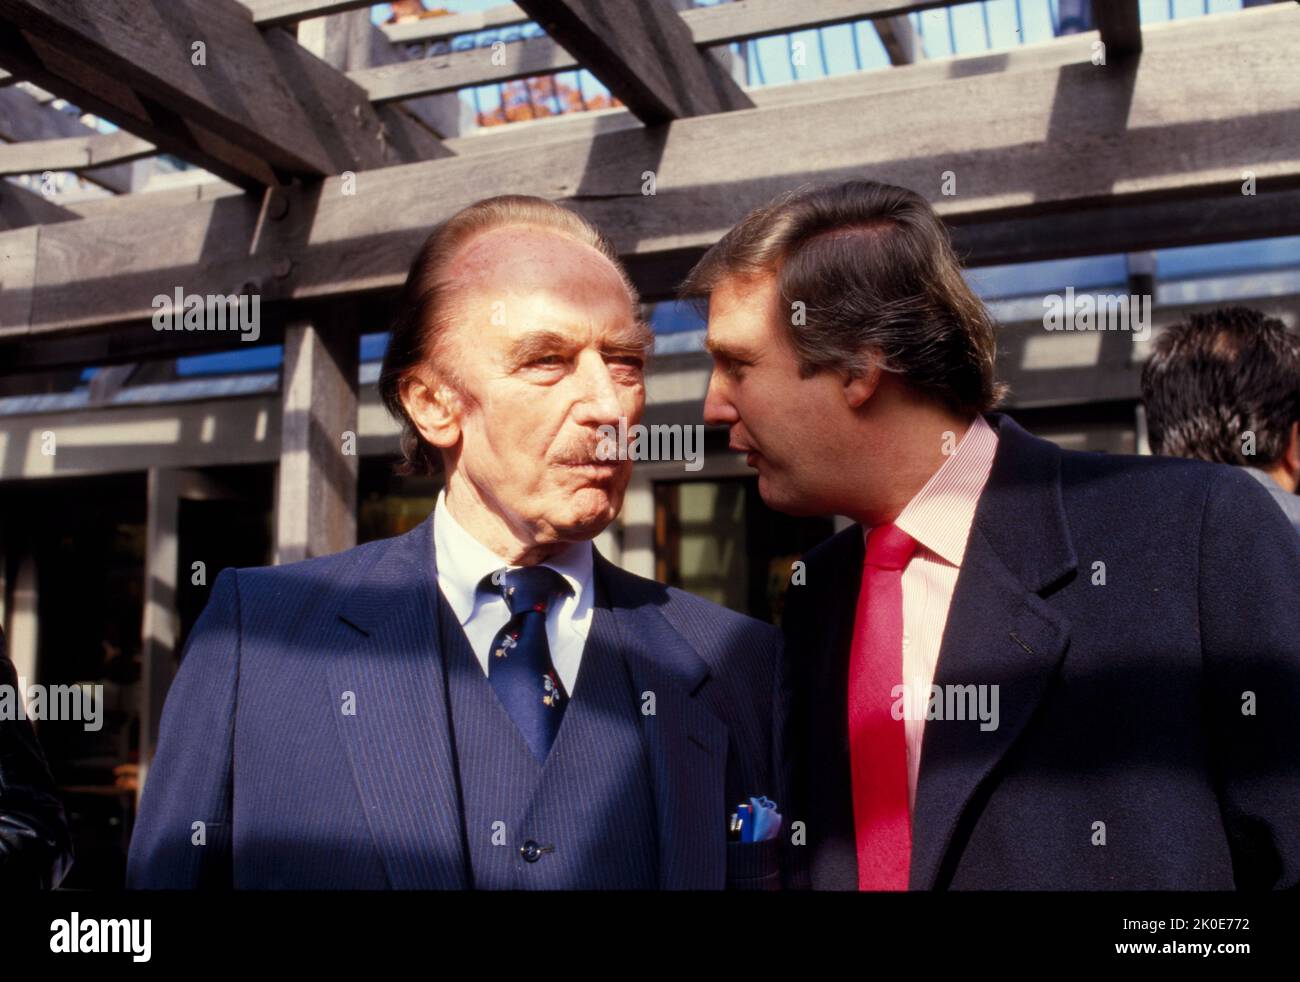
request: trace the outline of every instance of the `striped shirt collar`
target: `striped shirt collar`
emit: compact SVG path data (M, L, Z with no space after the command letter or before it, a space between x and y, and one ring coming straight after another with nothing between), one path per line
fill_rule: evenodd
M956 567L961 565L980 496L988 479L998 443L998 436L981 415L977 414L955 450L902 510L894 524L932 554Z

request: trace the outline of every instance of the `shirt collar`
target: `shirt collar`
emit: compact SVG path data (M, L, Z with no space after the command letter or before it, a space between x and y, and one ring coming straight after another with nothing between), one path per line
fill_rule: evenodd
M1271 491L1279 491L1286 495L1286 490L1276 483L1270 474L1262 469L1244 464L1243 469L1253 477L1261 484Z
M978 413L955 450L903 509L894 524L913 538L922 547L954 566L961 565L980 496L987 481L998 444L997 434Z
M434 538L437 560L439 586L462 626L469 621L476 609L479 585L485 577L502 568L513 568L511 564L478 541L455 520L445 502L445 492L440 490L434 510ZM542 563L562 576L573 592L572 597L578 600L580 609L589 606L593 569L593 548L590 540L570 544Z

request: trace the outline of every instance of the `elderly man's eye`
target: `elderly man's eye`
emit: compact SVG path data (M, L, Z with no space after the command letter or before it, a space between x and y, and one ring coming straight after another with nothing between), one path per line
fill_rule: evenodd
M549 367L562 366L565 361L563 355L554 354L537 358L527 363L531 366Z

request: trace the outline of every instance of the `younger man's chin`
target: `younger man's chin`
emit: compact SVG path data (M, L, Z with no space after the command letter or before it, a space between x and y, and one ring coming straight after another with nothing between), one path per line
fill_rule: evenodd
M759 494L765 504L774 511L794 517L818 517L828 513L818 507L817 503L786 488L778 486L760 474L758 481Z

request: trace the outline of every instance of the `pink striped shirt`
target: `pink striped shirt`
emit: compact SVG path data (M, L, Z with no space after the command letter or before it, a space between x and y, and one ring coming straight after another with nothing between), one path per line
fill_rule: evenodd
M904 629L902 659L905 697L923 708L932 684L948 613L980 495L988 478L999 438L982 416L976 416L952 454L901 511L894 524L917 541L917 548L902 574L903 616ZM906 712L905 725L909 781L909 807L914 809L923 738L924 712ZM866 528L863 542L871 532Z

